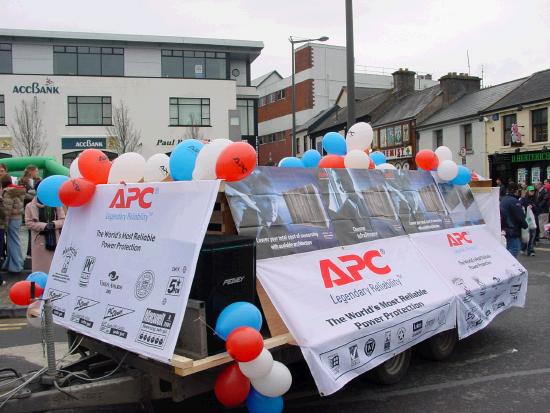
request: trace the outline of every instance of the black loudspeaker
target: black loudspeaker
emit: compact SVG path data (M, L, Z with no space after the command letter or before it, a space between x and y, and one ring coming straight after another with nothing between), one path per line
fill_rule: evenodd
M205 302L206 323L213 328L220 313L227 305L239 301L245 301L256 304L256 247L254 238L231 235L206 235L198 259L195 275L190 294L190 298ZM216 354L225 351L225 342L214 334L208 327L207 334L208 355Z

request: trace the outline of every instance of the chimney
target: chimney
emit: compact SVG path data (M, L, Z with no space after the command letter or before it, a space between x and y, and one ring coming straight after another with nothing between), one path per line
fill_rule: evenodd
M480 90L480 78L475 76L470 76L465 73L459 73L453 72L439 78L440 85L443 95L443 105L446 106L452 103L464 95L475 91Z
M394 84L393 88L393 92L399 97L401 97L413 93L415 89L415 71L409 71L407 68L403 69L401 68L393 73L392 73Z

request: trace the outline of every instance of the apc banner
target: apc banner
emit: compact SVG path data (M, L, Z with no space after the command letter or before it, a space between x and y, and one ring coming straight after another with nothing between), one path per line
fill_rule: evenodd
M186 307L200 249L213 208L219 185L218 181L166 183L121 185L99 185L91 202L83 207L70 209L52 263L45 294L52 302L55 322L83 334L167 363L173 354Z
M416 250L407 235L386 240L382 240L258 261L257 272L263 286L295 339L300 346L321 394L326 395L335 392L356 376L380 364L411 346L440 332L456 326L454 295L446 284L424 260L421 254Z
M411 240L418 250L446 282L458 298L457 319L459 337L464 338L485 327L496 315L513 306L524 307L527 288L527 271L499 242L485 225L456 228L437 232L411 235Z

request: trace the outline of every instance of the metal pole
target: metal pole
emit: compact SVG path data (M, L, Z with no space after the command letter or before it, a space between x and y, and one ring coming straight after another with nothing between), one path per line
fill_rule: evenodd
M46 345L47 365L48 369L44 376L44 380L54 380L56 376L56 362L55 353L54 338L53 315L53 311L50 299L46 299L44 302L44 324L43 326L44 330L44 334Z
M352 0L346 0L346 48L347 80L347 130L356 122L355 109L355 93L354 70L355 65L354 62L354 50L353 27L353 23Z
M290 40L292 49L292 130L291 143L292 147L291 154L292 156L296 156L296 103L295 72L295 58L294 43L291 36Z

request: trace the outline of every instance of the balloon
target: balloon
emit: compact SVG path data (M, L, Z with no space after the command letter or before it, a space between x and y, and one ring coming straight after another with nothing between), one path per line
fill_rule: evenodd
M69 177L72 178L81 178L82 176L78 168L78 158L75 158L71 163L69 173Z
M193 174L193 180L213 180L217 179L216 172L216 163L222 151L233 142L232 141L224 138L225 139L216 139L205 145L198 155Z
M325 155L321 160L318 165L319 168L345 168L344 158L342 156L334 155Z
M469 183L472 179L472 175L470 171L467 167L460 165L459 167L458 165L458 170L457 175L450 183L454 185L465 185Z
M239 362L239 367L242 373L247 377L251 379L260 378L266 376L270 372L273 365L273 358L271 352L264 348L258 357L248 362Z
M255 149L249 144L245 142L234 142L222 150L216 164L216 177L230 182L242 180L252 173L256 165L256 161L257 155Z
M237 364L233 363L224 369L218 376L215 382L214 389L215 396L220 403L226 407L236 407L242 404L246 400L250 390L250 380L242 374Z
M26 306L30 304L33 300L31 292L32 285L31 287L32 282L27 280L23 281L19 281L12 285L10 289L9 294L10 299L14 304L22 306ZM43 290L38 283L34 283L35 292L34 294L34 298L38 298L43 294Z
M250 392L246 401L246 406L249 412L250 413L282 413L284 406L284 402L282 397L267 397L258 392L253 388L250 391Z
M451 151L448 147L444 146L440 146L435 150L435 154L439 160L439 164L440 163L446 160L452 160L453 156Z
M40 285L41 288L44 289L46 285L48 276L46 273L42 272L34 272L30 274L29 274L26 280L29 281L35 282L36 284Z
M111 163L106 155L101 151L97 149L86 149L78 156L78 168L83 178L88 180L95 184L104 184L108 182L109 172L111 167Z
M344 158L344 163L346 168L364 169L368 169L371 163L369 156L362 150L357 149L353 149L346 154Z
M317 168L320 161L322 157L318 150L312 149L310 149L303 154L302 160L304 167L309 168Z
M169 165L171 175L173 179L177 181L188 180L192 180L192 174L195 167L197 157L204 145L203 143L195 139L187 139L177 145L171 153Z
M365 149L371 146L373 138L374 133L372 128L370 124L363 122L358 122L352 126L349 130L346 135L346 140L347 150L350 151L355 149L363 151Z
M153 155L147 160L145 164L144 175L144 182L161 182L167 178L170 174L169 163L170 159L167 155L162 153L157 154Z
M231 332L238 327L245 326L251 327L259 331L260 331L262 324L262 316L260 310L252 304L247 302L235 302L224 308L217 318L215 329L216 334L225 341Z
M382 163L384 164L380 164L376 165L376 169L385 170L396 170L396 167L393 165L389 163Z
M74 178L76 179L71 179L62 185L59 191L59 197L64 205L70 207L78 207L83 205L90 201L94 194L96 188L95 184L84 178Z
M122 181L126 183L135 183L139 182L143 179L146 161L142 155L134 152L129 152L121 155L113 161L109 174L108 183L119 183Z
M69 180L68 176L58 175L52 175L42 180L37 190L37 195L41 204L52 207L59 207L63 205L59 197L59 190L63 183Z
M336 132L329 132L325 134L322 140L322 144L324 149L328 154L339 155L345 155L347 151L346 146L346 142L343 136Z
M255 390L265 396L272 397L280 396L287 392L290 388L292 383L292 376L288 368L283 364L274 360L272 369L267 376L260 378L250 380Z
M279 167L286 168L304 168L304 165L302 160L296 157L286 157L282 159L281 159L278 165Z
M371 160L377 165L381 164L386 163L386 157L383 153L379 151L374 151L376 152L372 152L370 155Z
M27 307L26 316L28 323L33 327L38 328L42 328L42 302L40 301L33 302Z
M457 176L458 172L458 166L454 161L450 160L443 160L439 165L437 171L438 177L442 180L447 181L451 181Z
M432 151L428 149L424 149L419 151L416 155L415 160L418 167L424 170L430 171L437 167L439 163L439 160L436 154Z
M226 345L226 349L229 355L235 360L239 362L248 362L258 357L264 348L263 338L258 331L250 327L245 326L243 327L239 327L232 331L227 338Z

